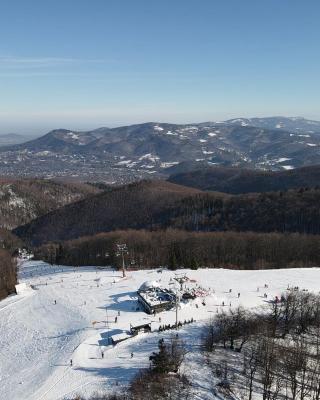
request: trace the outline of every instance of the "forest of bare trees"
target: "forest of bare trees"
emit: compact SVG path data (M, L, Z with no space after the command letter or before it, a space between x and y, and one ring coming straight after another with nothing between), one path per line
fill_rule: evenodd
M19 239L8 231L0 228L0 300L10 294L15 292L15 286L17 282L17 269L15 257L16 251L19 247L23 247L23 244L20 239Z
M237 392L241 398L251 400L258 395L264 400L286 399L291 400L303 399L319 400L320 396L320 296L291 288L277 300L272 301L260 312L250 312L242 308L220 313L205 326L203 337L203 346L207 362L212 371L212 379L218 381L220 386L231 392ZM222 372L217 363L217 352L222 357L224 368ZM238 354L237 363L232 363L232 351Z
M290 234L268 233L268 234L244 232L209 232L203 233L189 232L169 229L165 231L117 231L60 243L50 243L41 247L36 250L37 256L51 263L59 263L69 265L119 265L120 260L116 255L116 243L125 242L130 250L126 260L127 266L134 268L140 268L164 266L174 269L179 267L195 269L199 267L222 267L240 269L253 269L303 267L312 267L320 264L320 236L316 235Z
M319 209L320 189L301 188L296 190L262 193L253 193L242 195L233 195L211 192L201 192L195 189L183 187L166 182L153 182L143 181L109 190L58 209L51 212L15 229L14 233L30 244L35 246L54 241L64 241L111 231L134 229L139 230L143 229L152 231L157 230L174 229L198 232L218 232L233 231L240 232L320 234L320 213Z
M36 179L6 179L0 178L0 228L12 229L20 225L25 224L38 217L65 205L93 195L99 192L99 189L93 186L84 184L77 184L58 182L52 180Z
M0 300L6 297L7 295L15 292L15 285L17 282L17 277L16 264L9 251L4 249L0 249Z

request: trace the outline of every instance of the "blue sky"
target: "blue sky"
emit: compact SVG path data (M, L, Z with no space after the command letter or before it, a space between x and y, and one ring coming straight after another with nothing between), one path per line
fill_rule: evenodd
M191 122L226 119L231 117L272 115L303 116L320 120L320 67L320 2L316 0L223 0L160 0L63 0L12 0L0 2L0 132L42 133L49 129L61 127L80 129L120 125L146 121Z

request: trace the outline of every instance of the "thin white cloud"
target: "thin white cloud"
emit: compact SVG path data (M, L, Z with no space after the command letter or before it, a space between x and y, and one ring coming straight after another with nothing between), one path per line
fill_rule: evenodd
M113 60L97 59L67 58L61 57L26 57L4 56L0 56L0 69L6 69L19 68L26 69L47 68L58 67L71 66L76 64L80 65L89 64L97 64L113 62L111 61Z
M74 77L89 78L93 78L97 75L91 74L93 73L79 72L70 72L60 71L62 72L54 71L45 71L41 70L37 71L32 70L6 71L1 71L1 67L0 70L0 79L3 78L17 78L36 77L34 78L40 77L38 78L45 77Z

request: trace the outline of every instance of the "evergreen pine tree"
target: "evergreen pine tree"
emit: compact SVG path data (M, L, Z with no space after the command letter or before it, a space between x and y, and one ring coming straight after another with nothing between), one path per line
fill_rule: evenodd
M157 373L168 373L170 370L169 354L166 346L163 339L160 339L158 343L159 352L153 352L151 356L150 355L150 360L152 364L152 369Z
M199 267L198 263L195 257L192 257L190 264L190 269L195 270L197 270Z

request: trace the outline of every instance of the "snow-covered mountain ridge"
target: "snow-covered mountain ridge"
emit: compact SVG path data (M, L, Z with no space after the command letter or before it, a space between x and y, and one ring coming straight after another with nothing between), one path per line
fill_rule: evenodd
M123 183L144 177L169 175L171 167L183 162L225 166L239 166L258 169L287 170L298 167L320 163L320 122L299 118L272 117L268 118L239 118L221 122L211 122L191 124L176 124L153 122L114 128L101 128L90 131L75 131L63 129L57 129L37 139L21 144L0 149L0 175L8 175L48 177L66 176L84 180L88 177L110 183Z

